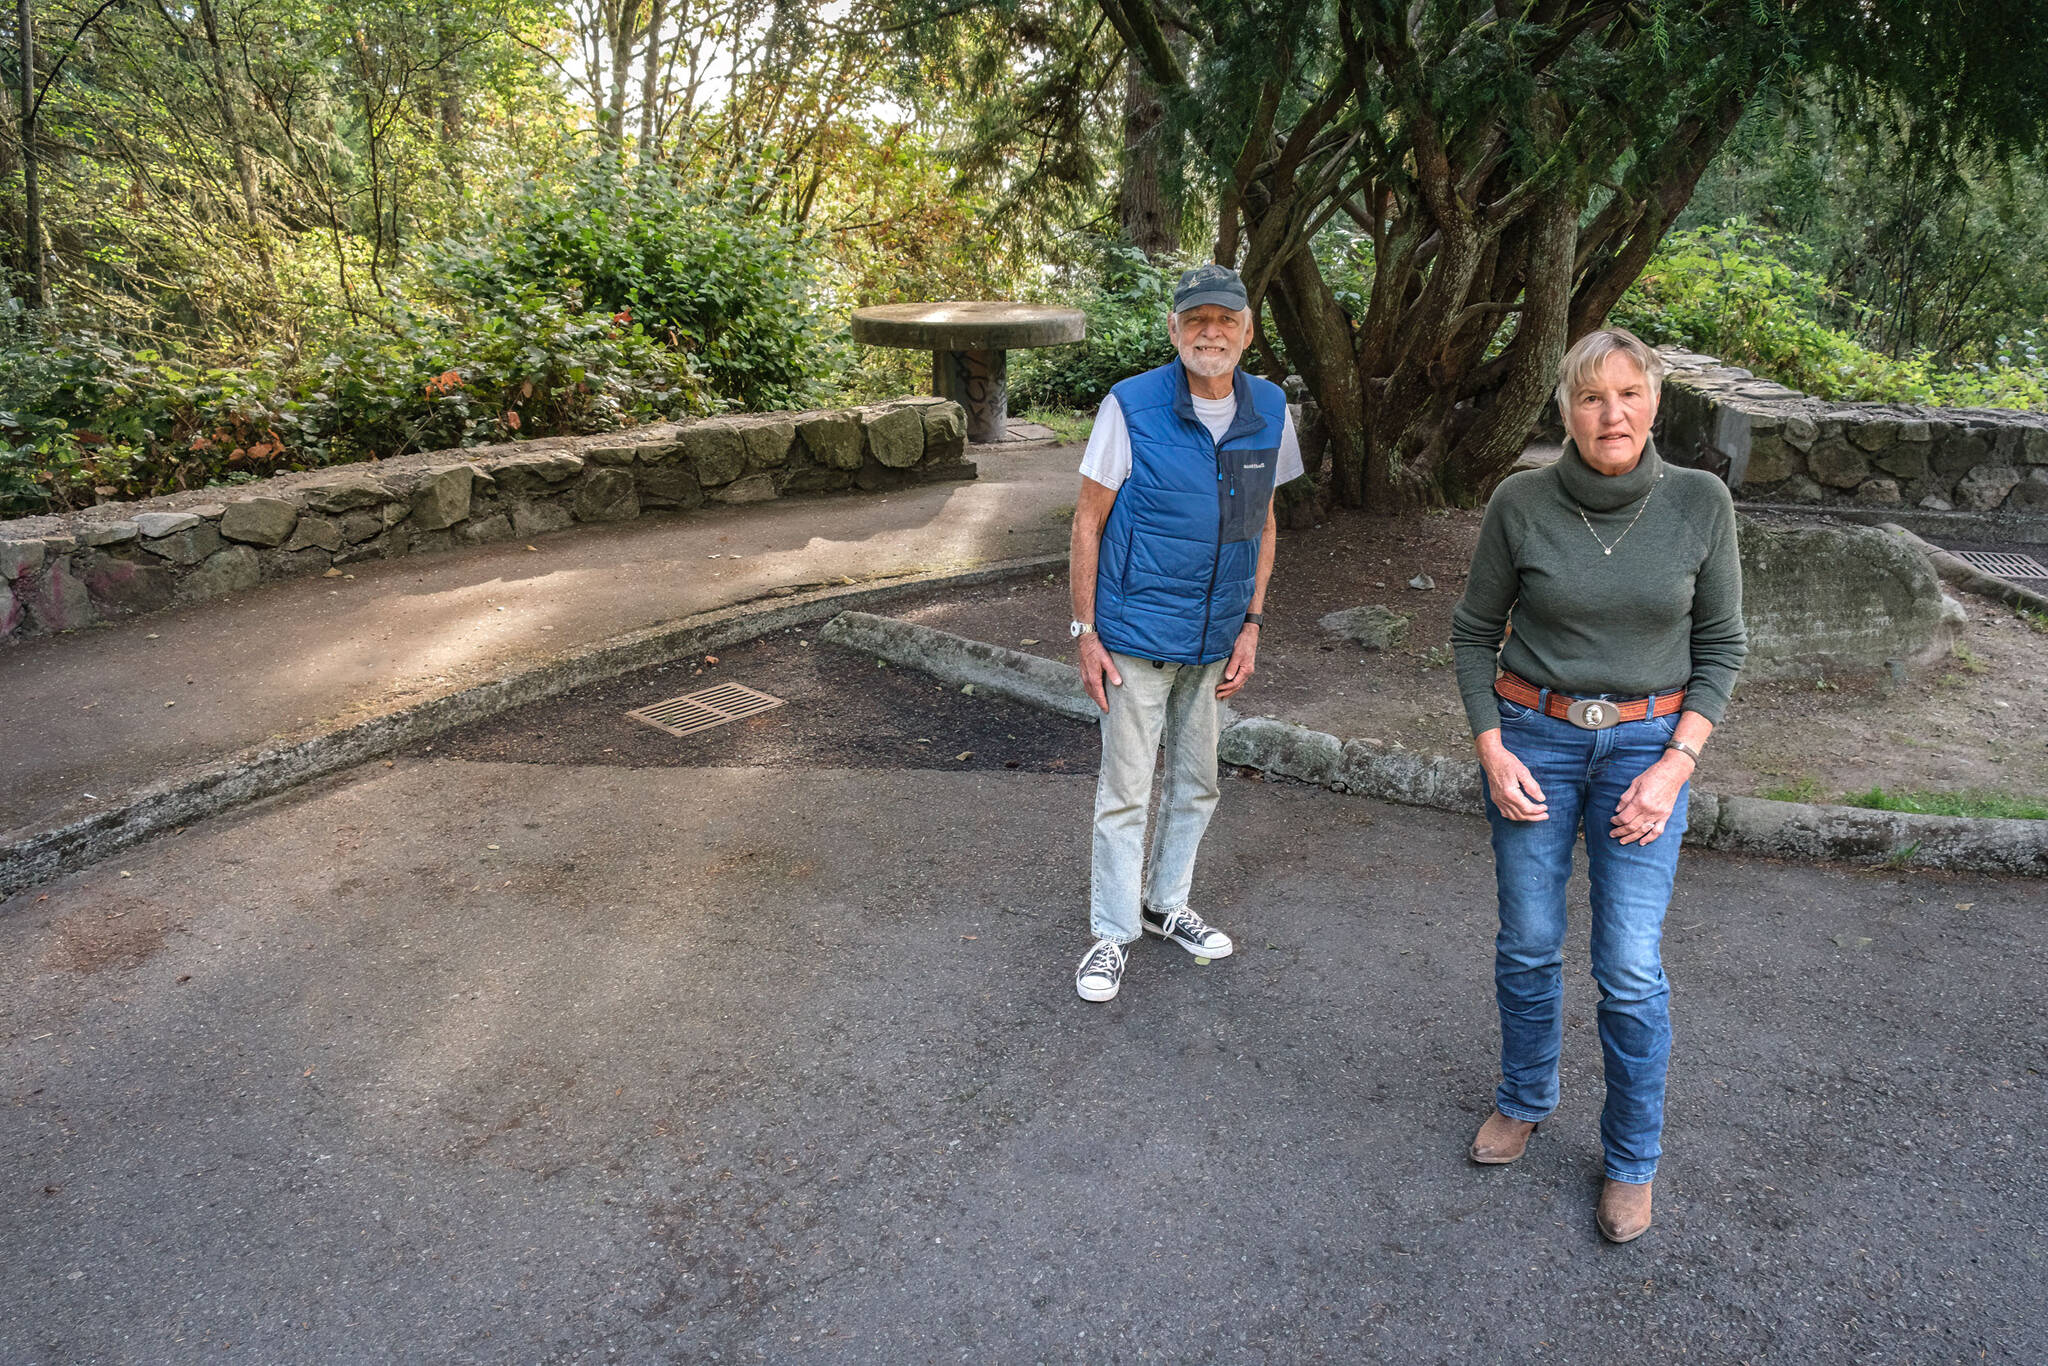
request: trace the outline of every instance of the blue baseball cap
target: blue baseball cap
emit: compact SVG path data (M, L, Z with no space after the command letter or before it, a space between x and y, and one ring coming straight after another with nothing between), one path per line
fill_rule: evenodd
M1239 274L1231 268L1216 264L1205 264L1188 270L1180 276L1174 295L1173 310L1178 314L1203 305L1216 305L1241 312L1248 307L1248 296Z

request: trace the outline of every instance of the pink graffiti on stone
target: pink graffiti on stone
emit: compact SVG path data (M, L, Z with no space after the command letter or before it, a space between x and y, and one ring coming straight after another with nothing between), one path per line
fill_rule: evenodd
M93 610L87 586L72 573L69 558L59 558L48 562L40 570L23 573L17 581L15 590L39 629L47 633L75 629L90 624L93 618Z
M104 617L158 610L171 602L175 593L176 579L170 570L156 566L141 566L130 560L101 558L82 575L94 608Z

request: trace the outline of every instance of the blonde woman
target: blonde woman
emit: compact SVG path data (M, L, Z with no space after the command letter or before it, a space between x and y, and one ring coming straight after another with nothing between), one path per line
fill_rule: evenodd
M1504 480L1488 504L1467 587L1452 620L1458 679L1486 782L1500 906L1495 971L1503 1050L1494 1110L1470 1147L1473 1162L1512 1163L1558 1103L1565 892L1582 830L1591 885L1590 945L1607 1091L1600 1126L1606 1174L1595 1222L1609 1241L1629 1242L1649 1229L1672 1029L1659 945L1685 828L1689 778L1725 708L1747 652L1733 506L1727 487L1709 473L1664 465L1651 438L1664 366L1662 358L1627 331L1613 327L1587 335L1562 359L1556 395L1569 437L1556 464Z

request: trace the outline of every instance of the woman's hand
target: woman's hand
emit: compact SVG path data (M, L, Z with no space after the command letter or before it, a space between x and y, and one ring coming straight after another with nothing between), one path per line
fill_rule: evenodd
M1639 775L1624 793L1611 824L1611 834L1621 844L1649 844L1663 834L1681 789L1692 773L1693 761L1680 751L1667 750L1661 759Z
M1505 747L1498 728L1481 733L1475 740L1479 761L1485 774L1489 792L1496 806L1511 820L1531 822L1547 820L1547 806L1543 792L1526 765Z

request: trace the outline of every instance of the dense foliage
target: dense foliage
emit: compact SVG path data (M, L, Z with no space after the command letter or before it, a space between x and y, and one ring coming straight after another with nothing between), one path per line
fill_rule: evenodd
M1080 344L1021 352L1011 366L1011 402L1019 408L1075 409L1094 406L1120 380L1162 364L1173 352L1166 327L1176 275L1157 266L1134 248L1103 245L1087 269L1073 272L1062 301L1081 308L1087 316L1087 338Z
M0 246L0 516L440 446L585 431L719 407L782 407L829 396L834 381L865 395L923 385L903 354L856 351L839 335L845 311L860 302L1005 293L1014 268L974 194L949 194L947 165L928 132L868 115L858 103L902 76L855 20L826 32L804 11L759 0L655 6L509 4L467 9L384 0L340 10L281 0L150 10L37 2L39 127L26 157L18 94L0 88ZM29 172L39 177L38 254L25 253Z
M1930 403L2048 409L2048 365L2033 327L2012 338L1995 338L1987 359L1948 367L1925 353L1896 358L1861 340L1851 311L1849 328L1833 325L1845 303L1823 276L1785 261L1782 246L1753 225L1738 220L1718 227L1689 230L1671 235L1612 313L1613 320L1655 343L1674 343L1712 354L1807 393L1838 400Z
M1161 362L1172 271L1209 257L1239 263L1263 306L1254 369L1302 374L1335 428L1334 495L1388 505L1472 496L1520 447L1562 345L1618 306L1624 319L1828 395L2041 404L2033 339L2048 312L2048 227L2034 210L2048 184L2034 151L2048 91L2048 12L1995 6L1961 26L1909 5L1535 3L1508 14L1478 0L984 0L494 0L489 4L203 0L171 7L32 0L36 53L0 92L0 516L438 446L604 428L676 413L870 398L926 385L927 357L848 343L844 315L863 303L942 298L1061 299L1089 313L1089 341L1012 358L1017 406L1088 406L1116 380Z
M1924 126L1913 124L1847 125L1815 98L1763 102L1746 115L1678 225L1683 229L1743 218L1765 231L1778 255L1826 283L1816 305L1822 318L1895 359L1925 351L1941 365L1990 361L2016 336L2048 318L2048 222L2039 211L2048 194L2048 176L2038 155L1995 156L1967 148L1933 152Z
M579 299L586 308L633 319L653 336L692 356L713 393L750 408L802 406L824 369L824 332L806 259L815 246L792 222L753 212L746 183L719 193L682 187L666 174L619 174L608 159L595 157L558 180L534 182L487 224L430 253L439 278L501 314L536 290Z
M33 320L0 338L0 441L0 516L15 516L349 461L547 433L603 431L641 421L706 411L712 401L686 353L655 339L624 315L592 313L528 285L487 306L448 312L396 305L375 325L347 329L319 351L265 350L223 366L171 345L134 347L55 315Z
M1564 347L1604 319L1657 250L1744 114L1762 98L1821 98L1859 135L1896 126L1921 167L1964 156L1999 165L2036 147L2048 115L2048 12L2037 6L1991 6L1963 23L1905 0L1855 4L1533 4L1506 9L1478 0L1327 0L1006 0L977 8L971 25L999 16L1035 51L1003 117L979 125L1008 143L974 160L997 176L1083 185L1115 120L1132 129L1131 61L1169 112L1156 143L1182 156L1180 181L1209 212L1215 259L1241 265L1279 344L1319 401L1334 441L1336 499L1388 506L1474 496L1510 467L1544 402ZM1369 284L1345 290L1326 273L1325 235L1337 227L1356 235L1347 263L1370 262ZM1120 75L1127 97L1120 111L1104 95ZM930 16L948 6L905 4Z

